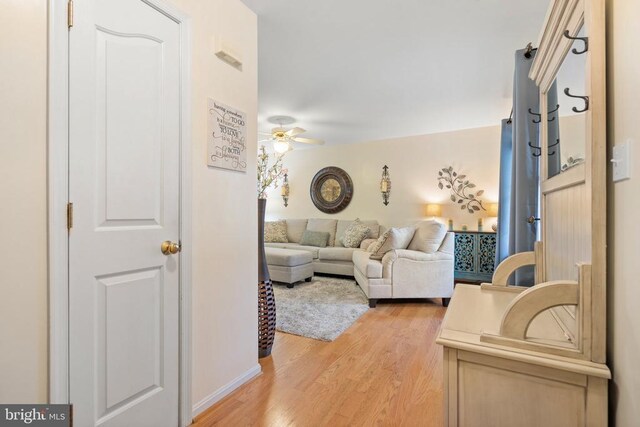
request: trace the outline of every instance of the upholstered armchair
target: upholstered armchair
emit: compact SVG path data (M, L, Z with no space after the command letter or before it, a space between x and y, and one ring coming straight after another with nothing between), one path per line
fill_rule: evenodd
M356 280L369 299L370 307L375 307L378 299L423 298L442 298L442 304L446 307L453 292L454 276L454 232L445 232L443 224L440 229L431 222L424 222L429 224L422 231L419 224L414 239L421 239L429 241L429 245L415 245L413 241L409 248L420 248L424 250L410 249L394 249L385 253L381 260L371 259L371 253L364 250L359 250L353 253L354 273Z

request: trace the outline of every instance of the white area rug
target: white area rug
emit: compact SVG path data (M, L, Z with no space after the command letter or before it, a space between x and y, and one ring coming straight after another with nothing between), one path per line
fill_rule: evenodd
M319 277L315 276L311 282L302 282L295 284L295 288L289 289L283 284L274 283L274 289L276 304L276 329L280 331L324 341L332 341L347 329L363 314L368 310L368 300L359 286L352 280L329 277Z

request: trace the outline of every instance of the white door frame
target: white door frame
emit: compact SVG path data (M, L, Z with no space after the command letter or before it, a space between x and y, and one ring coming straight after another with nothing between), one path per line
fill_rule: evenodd
M49 298L49 403L69 403L69 273L68 238L66 208L68 201L68 179L69 171L68 156L69 142L68 121L69 101L68 97L69 59L69 30L67 26L67 0L48 0L48 184L48 276ZM177 22L180 28L180 82L181 86L180 133L181 137L180 182L180 237L183 249L180 254L179 379L179 410L181 427L192 423L191 390L191 226L191 178L190 39L189 20L187 16L161 0L141 0Z

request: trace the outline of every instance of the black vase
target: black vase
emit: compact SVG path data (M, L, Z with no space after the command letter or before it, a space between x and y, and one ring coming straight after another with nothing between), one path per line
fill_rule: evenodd
M276 314L275 297L273 291L273 286L269 274L264 245L264 222L266 207L266 199L259 198L258 201L258 298L258 313L259 317L258 332L258 342L259 358L270 356L275 336Z

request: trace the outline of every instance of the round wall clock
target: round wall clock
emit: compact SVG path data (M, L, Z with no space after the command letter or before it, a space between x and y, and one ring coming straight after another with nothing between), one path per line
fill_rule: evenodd
M311 182L310 191L311 198L315 206L321 211L325 213L336 213L345 209L350 202L353 194L353 185L350 176L343 170L337 167L327 167L320 170L314 177Z

